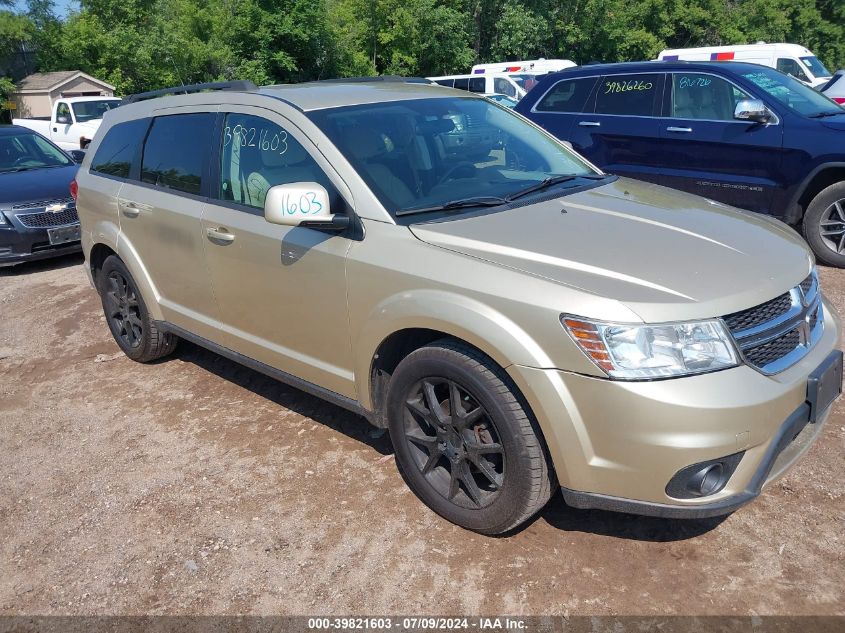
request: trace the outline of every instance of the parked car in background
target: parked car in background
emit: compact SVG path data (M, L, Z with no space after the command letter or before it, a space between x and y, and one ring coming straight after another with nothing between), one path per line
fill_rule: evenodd
M503 105L509 108L514 108L519 101L507 95L498 94L494 93L485 93L484 96L493 101L501 105Z
M512 74L498 74L472 75L458 75L429 77L428 79L442 86L464 90L481 94L493 93L508 96L518 100L537 84L537 75L524 73Z
M556 72L577 66L573 61L565 59L552 59L538 58L540 59L477 64L472 67L471 74L524 73L537 75L544 74L551 72Z
M645 62L586 66L547 76L515 108L562 140L570 141L575 149L605 170L698 194L719 202L775 216L791 225L803 224L803 233L819 260L832 265L845 267L845 111L830 99L790 76L762 65L742 63Z
M832 76L830 80L819 89L824 95L841 105L845 104L845 70L839 70Z
M790 75L812 87L818 87L830 80L831 74L820 60L808 49L800 45L784 43L768 43L760 42L752 45L722 46L664 50L658 55L658 60L669 61L732 61L758 64L768 66Z
M70 188L79 167L68 154L44 137L29 129L17 126L0 126L0 266L55 256L80 250L80 231L75 205ZM85 153L75 149L75 159L81 162Z
M179 96L139 95L107 116L78 175L78 198L87 271L102 300L105 319L118 345L131 359L147 363L171 354L181 337L349 409L390 430L397 465L407 484L431 509L457 524L486 534L506 533L539 511L559 486L571 506L693 519L729 513L751 500L811 448L841 391L840 322L821 292L811 253L795 231L763 217L712 204L698 197L604 174L539 127L482 97L443 88L385 79L272 86L187 86ZM397 495L380 502L389 513ZM112 388L92 380L89 390Z
M118 106L121 100L117 98L96 96L92 97L82 97L62 98L55 101L51 117L13 119L13 124L29 128L48 138L61 148L66 150L79 149L86 149L93 138L105 112Z

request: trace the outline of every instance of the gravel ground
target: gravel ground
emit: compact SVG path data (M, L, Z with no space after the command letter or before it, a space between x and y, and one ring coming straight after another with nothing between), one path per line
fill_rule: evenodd
M417 501L397 474L387 436L378 436L362 419L194 346L183 343L173 358L149 365L135 364L118 352L77 256L0 271L0 615L287 614L449 614L650 615L681 614L760 615L845 614L845 481L845 405L840 400L819 441L800 464L753 503L725 519L685 522L567 508L558 494L536 520L508 538L488 538L466 532L442 520ZM820 272L825 292L845 314L845 272L825 268Z

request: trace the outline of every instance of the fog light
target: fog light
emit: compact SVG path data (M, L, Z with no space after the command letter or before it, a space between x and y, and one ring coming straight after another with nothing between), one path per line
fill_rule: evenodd
M732 455L687 466L676 473L666 486L666 494L671 497L681 499L695 498L709 496L721 491L725 486L744 455L744 451Z

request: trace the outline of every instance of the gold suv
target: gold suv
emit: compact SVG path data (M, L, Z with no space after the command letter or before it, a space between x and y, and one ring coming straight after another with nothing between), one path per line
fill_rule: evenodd
M202 85L134 96L106 116L78 174L78 210L88 268L116 342L129 357L142 363L166 356L182 337L361 415L391 433L398 467L411 489L435 512L468 529L490 534L507 532L539 511L559 486L568 505L662 516L695 518L729 513L750 500L810 448L841 389L840 323L819 289L812 256L798 235L777 221L672 190L604 174L536 125L483 97L414 81L384 78L257 88L247 83Z

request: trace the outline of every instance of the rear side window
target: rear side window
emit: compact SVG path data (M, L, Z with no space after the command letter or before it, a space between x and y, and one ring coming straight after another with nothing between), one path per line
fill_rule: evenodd
M454 84L454 88L459 89L465 90L469 90L469 78L456 78Z
M469 90L472 92L481 93L485 93L485 78L481 77L476 78L471 78L469 81Z
M598 79L594 77L577 79L565 80L558 83L545 95L535 108L537 111L578 113L582 111Z
M662 95L662 88L663 76L659 74L633 74L603 77L599 85L596 98L595 113L600 114L626 115L633 116L653 116L657 95Z
M454 79L438 79L440 80L435 80L438 85L449 87L453 87L454 83Z
M109 129L99 146L91 164L91 171L122 178L129 178L132 163L142 143L149 125L149 119L139 119L115 125Z
M195 114L174 115L155 118L144 148L141 173L141 180L146 183L187 193L200 195L206 159L209 153L209 142L213 134L215 115L211 113L197 113Z

